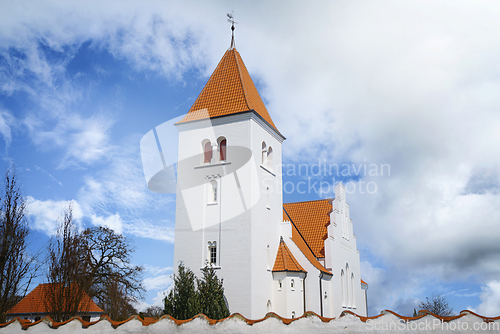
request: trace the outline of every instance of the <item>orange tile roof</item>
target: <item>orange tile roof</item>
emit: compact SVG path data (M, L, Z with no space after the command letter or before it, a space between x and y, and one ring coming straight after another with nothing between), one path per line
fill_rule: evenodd
M56 283L48 283L44 284L40 284L11 309L6 314L16 314L39 313L48 313L46 306L44 302L44 298L53 284L58 284ZM84 294L82 302L80 304L79 312L97 312L104 313L104 311L96 305L94 301L86 294Z
M364 284L368 285L365 281L361 279L361 283Z
M291 220L298 230L316 258L321 258L325 256L324 241L327 237L327 227L330 223L330 214L332 211L332 199L323 199L325 200L320 200L301 202L283 204L284 210L284 220Z
M275 261L274 266L272 270L274 272L281 272L285 271L292 272L307 272L303 268L297 261L282 239L281 239Z
M316 258L310 248L307 244L302 236L297 229L294 224L291 224L292 230L292 240L297 246L304 255L315 268L324 273L329 275L333 274L325 268Z
M186 116L177 123L182 123L202 119L228 115L253 110L265 120L270 125L277 130L244 64L242 59L237 50L233 48L226 51L207 83Z

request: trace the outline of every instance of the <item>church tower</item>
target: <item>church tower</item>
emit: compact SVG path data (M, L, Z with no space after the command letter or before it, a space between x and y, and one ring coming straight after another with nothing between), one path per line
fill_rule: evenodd
M200 94L186 116L176 124L179 134L176 201L176 214L174 256L174 267L181 261L197 275L201 277L201 269L207 263L216 268L218 277L224 280L225 293L231 313L238 312L251 319L263 317L267 312L266 304L273 288L272 268L279 244L280 235L278 226L282 220L282 202L281 147L284 137L273 122L238 52L232 45L222 58Z

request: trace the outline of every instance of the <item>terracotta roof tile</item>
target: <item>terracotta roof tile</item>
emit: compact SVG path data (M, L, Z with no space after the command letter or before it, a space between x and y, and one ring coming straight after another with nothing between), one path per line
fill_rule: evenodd
M235 48L227 50L205 86L188 113L179 123L233 114L253 110L265 120L270 125L277 130L244 64L242 58Z
M281 272L285 271L290 272L307 272L303 268L297 261L283 240L281 239L280 243L272 272Z
M324 273L329 275L333 274L325 268L324 267L317 259L314 255L310 248L307 244L302 236L297 229L294 224L291 224L292 230L292 240L297 246L303 254L315 268Z
M47 293L53 284L58 284L56 283L49 283L45 284L40 284L11 309L6 314L15 314L38 313L48 313L46 306L44 302L44 297ZM89 296L85 294L82 301L80 305L80 312L98 312L103 313L104 311L95 304Z
M330 223L330 214L332 211L332 199L325 199L323 200L309 201L283 204L284 208L284 220L289 220L291 219L298 230L313 253L316 258L321 258L325 256L324 245L324 241L327 236L327 227Z

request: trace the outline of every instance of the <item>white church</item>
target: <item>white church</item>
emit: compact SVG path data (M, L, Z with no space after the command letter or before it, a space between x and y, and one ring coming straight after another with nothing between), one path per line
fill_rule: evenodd
M282 180L282 144L285 138L273 122L237 50L232 46L226 52L188 113L174 124L178 131L178 152L176 176L176 210L174 256L174 267L181 261L199 277L206 262L216 268L218 277L223 279L226 299L231 313L239 313L250 319L260 319L270 311L287 318L299 317L308 310L325 317L337 317L346 309L363 316L367 315L366 291L368 286L361 278L359 255L343 184L335 186L335 198L293 203L283 203ZM145 171L149 189L162 193L161 186L168 189L167 175L172 175L173 167L166 164L160 147L161 162L157 166L158 173ZM146 153L145 142L154 140L152 132L140 142L144 165ZM162 135L158 126L154 135L161 145Z

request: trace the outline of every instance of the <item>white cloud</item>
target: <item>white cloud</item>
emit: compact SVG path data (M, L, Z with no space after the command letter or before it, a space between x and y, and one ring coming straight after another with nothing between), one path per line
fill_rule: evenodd
M60 165L61 168L74 164L74 161L80 162L86 164L90 164L103 158L105 158L110 149L109 140L109 132L113 122L110 118L103 115L97 115L85 120L76 119L80 117L76 117L75 122L71 128L71 132L67 134L69 138L67 142L66 154Z
M9 147L12 140L12 128L16 126L16 120L12 114L7 110L3 109L0 108L0 133L2 136L5 142L5 147Z
M125 231L139 237L145 238L149 238L167 242L172 244L174 241L174 232L173 223L160 220L153 223L144 219L139 219L139 218L126 225ZM171 223L172 227L168 227L167 223Z
M173 242L173 222L166 221L163 216L164 210L174 210L174 201L172 196L153 193L148 190L144 179L139 152L139 136L129 135L128 139L121 145L116 147L109 152L107 167L85 178L85 182L78 192L77 199L87 213L100 217L115 216L120 211L119 220L120 230L124 233L128 233L136 236L164 241ZM157 219L144 218L146 215L150 217L156 213L163 217Z
M79 204L75 200L69 201L37 200L31 196L27 196L27 212L34 224L33 225L35 229L45 233L50 236L56 235L58 222L64 216L64 211L68 209L70 202L71 204L74 222L79 225L83 216L82 210Z
M165 297L172 288L173 284L172 273L172 267L157 267L145 265L146 273L151 275L143 280L144 285L147 291L155 290L159 290L153 298L153 304L143 303L137 304L137 310L144 310L150 306L158 306L163 307L164 303L163 301Z
M480 295L481 304L475 309L473 311L481 315L486 316L495 317L500 314L500 282L495 280L494 280L487 283L486 286L482 286L482 292Z
M150 277L143 280L144 285L147 290L152 290L165 289L172 284L173 280L172 279L171 274L165 274L163 275L156 276L154 277Z
M96 226L103 226L107 227L111 229L115 232L119 234L123 234L123 224L121 220L120 216L117 212L116 214L105 217L95 216L97 215L91 215L92 224Z

